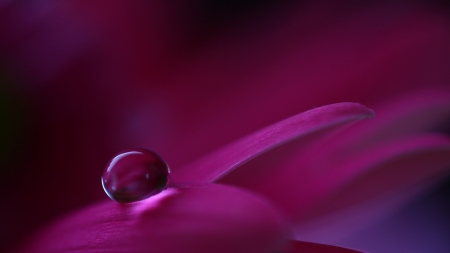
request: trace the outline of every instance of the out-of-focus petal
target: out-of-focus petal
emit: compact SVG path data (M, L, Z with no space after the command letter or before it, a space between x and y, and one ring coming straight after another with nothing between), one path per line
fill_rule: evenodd
M321 147L321 153L336 162L340 160L345 160L377 145L413 134L415 132L431 130L450 117L450 90L446 89L430 89L408 94L393 101L381 104L381 106L375 106L377 117L373 120L369 122L363 122L348 129L346 129L344 134L338 135Z
M308 188L308 195L299 195L300 201L305 208L298 206L299 222L296 233L298 238L304 240L325 241L332 242L349 235L366 225L383 218L388 213L411 200L411 198L424 191L437 181L441 180L449 174L448 169L450 165L450 139L446 136L428 134L393 142L368 151L337 167L312 180L306 185L299 186L301 192ZM290 208L294 205L289 202Z
M362 253L359 251L333 246L321 244L306 242L296 241L292 241L291 244L291 248L289 252L290 253Z
M408 138L384 145L368 151L335 168L331 168L327 173L311 181L309 186L314 188L315 193L319 193L314 201L318 201L322 203L319 208L314 210L312 216L320 216L353 206L359 203L392 195L400 191L420 186L424 183L434 182L438 179L448 174L448 169L450 165L450 140L448 136L428 134ZM301 188L310 188L304 184Z
M343 164L332 164L325 160L321 160L320 154L310 160L304 156L292 154L286 157L291 160L281 161L277 160L277 167L270 164L266 168L264 162L271 159L277 151L275 150L267 154L268 158L264 159L265 154L239 169L254 169L260 166L264 168L263 175L254 175L253 181L225 180L226 184L235 184L263 194L277 203L294 219L305 221L310 215L317 216L362 202L381 197L386 197L386 193L393 194L408 188L409 192L414 192L411 188L422 186L444 175L450 165L450 140L445 136L429 134L400 140L378 147L356 157L353 157ZM277 149L284 151L284 146Z
M154 252L169 253L190 252L195 253L208 252L238 252L247 253L276 252L285 247L289 234L283 218L272 206L259 197L252 194L229 186L211 185L191 185L169 189L160 194L140 202L129 204L120 204L113 202L104 203L85 209L58 222L40 233L22 252Z
M208 182L216 180L250 160L270 150L287 142L298 138L312 136L318 138L325 134L359 120L372 117L373 111L359 104L353 103L339 103L317 108L297 115L275 124L241 139L209 155L197 162L173 171L175 181L191 181Z
M446 136L435 135L411 136L414 132L431 129L450 114L450 94L444 90L431 90L407 96L387 105L375 119L356 124L328 138L316 139L315 143L307 143L307 149L302 139L287 143L265 153L240 167L223 178L219 182L251 189L261 193L277 202L290 214L297 219L303 220L313 212L312 208L319 202L325 203L330 198L348 184L354 185L345 192L359 196L358 201L346 195L333 201L336 206L338 202L341 209L362 202L384 196L389 192L393 197L390 206L396 206L405 195L397 196L398 191L408 190L413 196L419 192L407 187L426 189L425 185L445 174L450 162L449 140ZM364 178L368 180L373 179L370 190L358 187L369 186L368 182L353 184ZM316 212L314 216L325 215ZM388 190L387 181L391 186Z

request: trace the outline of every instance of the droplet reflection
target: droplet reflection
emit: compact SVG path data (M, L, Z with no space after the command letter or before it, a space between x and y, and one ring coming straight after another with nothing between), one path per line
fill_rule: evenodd
M151 151L143 149L131 149L123 152L114 157L107 165L102 176L102 186L108 196L112 199L118 202L127 203L142 200L159 193L168 187L170 180L170 169L164 160L158 155Z

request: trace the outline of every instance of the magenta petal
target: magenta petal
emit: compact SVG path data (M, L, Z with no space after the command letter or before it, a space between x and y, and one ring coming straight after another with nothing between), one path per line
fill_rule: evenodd
M403 190L417 193L410 187L424 187L424 184L444 174L450 164L449 142L446 136L425 135L420 137L408 137L413 133L422 129L426 129L435 124L450 112L450 95L443 91L429 91L395 101L392 110L384 109L377 118L354 125L329 138L325 138L311 143L307 143L307 147L298 146L304 139L285 144L258 157L223 178L220 182L246 188L261 193L279 204L292 218L303 221L311 214L318 203L340 206L323 208L313 213L316 217L342 209L366 200L372 200L379 197L385 198L388 193L392 196ZM349 184L353 184L363 177L372 182L363 181L359 184L362 188L355 186L346 190L346 197L336 198L335 194ZM251 177L246 177L241 171L252 171ZM403 162L397 167L393 163L398 159ZM391 165L390 170L381 168ZM411 165L409 161L417 161ZM420 122L425 119L430 122ZM353 146L354 142L361 144ZM401 203L397 200L391 203Z
M323 153L332 152L336 153L336 150L340 149L337 159L344 159L373 146L393 139L394 138L399 138L410 135L416 132L429 130L437 125L450 116L450 90L442 89L430 89L410 94L376 107L375 108L377 115L375 119L369 122L363 122L345 131L345 133L338 136L329 142L321 151Z
M296 229L296 235L298 239L333 243L356 232L361 228L383 218L397 208L406 203L429 187L449 174L450 160L450 139L446 136L428 134L397 141L379 146L356 156L345 163L333 168L327 173L311 181L309 185L303 185L304 189L308 189L308 196L298 195L302 205L298 204L296 208L301 211L298 225Z
M227 173L248 161L274 148L294 139L311 135L321 131L326 133L361 119L373 117L373 111L359 104L353 103L338 103L317 108L297 115L275 124L268 127L241 139L207 156L197 162L173 171L173 176L175 181L187 181L208 182L215 181Z
M306 242L296 241L292 241L291 244L291 249L288 253L362 253L359 251L357 251L349 249L333 246L321 244Z
M130 204L119 204L112 201L87 208L60 221L43 231L25 248L22 252L136 252L169 253L190 252L194 253L209 252L219 252L223 253L236 252L276 252L285 247L289 234L283 218L272 206L256 195L228 186L202 184L172 188L141 202Z
M320 216L356 205L365 202L386 197L392 196L400 192L414 192L415 187L423 187L423 185L432 183L448 174L448 169L450 165L450 140L447 136L428 134L405 139L377 147L355 157L346 163L336 167L327 173L311 181L310 187L314 186L314 193L310 193L310 203L305 205L311 206L312 202L319 200L322 204L314 210L314 216Z

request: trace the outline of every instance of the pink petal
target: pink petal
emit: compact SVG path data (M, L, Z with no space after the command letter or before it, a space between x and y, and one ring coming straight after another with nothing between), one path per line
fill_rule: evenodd
M369 122L363 122L346 130L346 132L327 142L325 147L321 147L321 153L334 153L334 157L330 157L326 159L340 160L346 159L350 156L354 156L368 148L396 138L407 136L419 131L429 130L437 125L450 116L450 91L443 89L430 89L400 97L393 101L387 102L375 107L377 114L377 118Z
M425 183L430 183L442 178L449 173L448 169L450 166L450 140L447 136L427 134L397 141L368 151L356 157L319 178L315 183L319 184L321 189L327 191L325 199L321 198L322 205L314 211L314 216L321 215L350 207L356 204L386 196L394 195L396 192L412 189ZM310 185L315 185L312 181Z
M272 199L285 209L292 216L304 221L306 213L311 211L314 206L315 201L326 201L338 189L358 178L369 170L377 171L384 162L392 161L397 158L401 158L406 162L400 167L393 168L390 174L377 175L372 183L373 196L365 195L360 197L358 201L345 196L346 202L340 198L335 201L341 201L340 208L347 208L366 199L371 200L382 195L384 199L388 194L397 196L391 199L390 205L382 205L385 210L397 205L404 199L408 199L404 193L399 195L395 191L410 192L412 196L418 192L409 187L419 187L423 190L429 185L430 181L443 174L448 166L448 138L441 136L406 137L417 131L426 129L438 123L450 113L450 94L442 90L429 90L402 98L394 102L387 103L375 119L359 123L345 129L338 134L318 140L314 143L307 143L307 148L303 147L305 141L303 139L285 144L262 155L240 167L220 180L221 183L235 185L256 191ZM381 187L379 181L395 175L404 181L391 181L396 184L389 189ZM346 192L360 194L363 189L353 188ZM414 166L407 166L411 158L420 161ZM418 152L422 155L414 158L414 152ZM373 175L369 175L366 179L372 179ZM337 209L331 209L327 212L337 211ZM351 169L346 167L353 164ZM387 171L379 169L382 173Z
M363 227L380 220L418 195L449 174L450 160L450 139L446 136L429 134L396 141L382 146L377 147L355 157L346 163L338 166L322 176L312 180L309 185L301 186L308 189L308 196L300 195L299 198L305 208L297 207L302 213L296 228L296 235L298 239L334 243L356 232Z
M175 181L193 181L208 182L216 180L250 160L276 147L295 139L310 137L317 138L356 121L373 116L373 112L369 109L359 104L351 103L340 103L317 108L297 115L275 124L241 139L207 156L203 159L197 162L174 171L173 173Z
M359 251L357 251L349 249L333 246L321 244L306 242L296 241L292 241L291 244L292 249L291 247L290 253L362 253Z
M450 164L450 142L446 136L427 135L398 141L367 152L351 159L347 163L342 165L330 163L326 160L321 160L320 154L316 157L312 157L310 161L306 161L304 156L297 157L280 164L273 170L260 177L255 177L254 181L239 185L260 193L273 200L294 218L305 221L309 215L316 216L335 211L339 208L347 208L354 204L364 201L394 193L398 190L403 190L429 182L445 174Z
M264 200L250 193L227 186L206 185L197 185L183 186L169 189L160 194L140 202L129 204L119 204L111 201L87 208L67 217L41 232L22 252L151 252L155 253L186 252L221 252L225 253L234 252L274 252L284 247L288 236L283 217Z

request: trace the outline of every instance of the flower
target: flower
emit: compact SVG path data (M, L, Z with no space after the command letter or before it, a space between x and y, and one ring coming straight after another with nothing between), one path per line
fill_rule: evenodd
M356 121L373 116L372 111L358 104L342 103L315 109L298 115L264 129L238 141L183 169L173 169L174 180L205 183L214 182L239 185L263 194L278 204L294 223L301 229L301 224L315 216L348 206L385 196L386 190L390 193L387 197L392 197L392 193L403 193L405 186L427 184L427 179L443 174L450 165L450 141L447 137L428 134L397 140L393 143L391 137L386 145L386 138L398 130L392 127L398 121L398 117L374 126L379 130L373 132L373 125L358 125L359 129L344 134L345 139L353 140L349 143L342 142L342 135L332 136L340 141L332 143L327 136ZM207 252L272 252L284 250L289 246L287 239L289 234L281 215L265 200L233 187L208 184L193 185L189 184L165 191L161 194L135 204L104 203L88 208L68 217L42 233L24 252L71 252L75 251L93 252L97 251L120 252ZM305 244L320 252L340 252L346 249L310 244ZM324 159L324 164L311 171L310 162L318 163ZM372 128L370 132L378 135L377 139L366 135L367 127ZM417 109L409 116L403 111L401 115L414 120ZM386 181L386 175L393 176L392 182ZM414 124L410 130L414 131L421 124ZM406 175L412 168L416 175ZM296 242L300 248L304 246L302 242ZM360 151L355 159L355 148ZM430 171L423 170L433 164ZM386 184L379 188L372 185ZM450 113L450 104L445 110Z
M15 87L30 104L30 128L35 133L15 154L26 154L26 159L13 157L16 176L9 177L5 194L11 202L2 211L2 239L7 240L43 223L57 215L98 200L104 196L98 185L98 175L109 156L121 149L136 145L156 150L176 168L201 157L206 153L263 126L318 105L347 101L360 102L378 110L376 105L389 98L397 99L406 91L430 86L448 89L448 19L430 4L374 3L363 5L347 5L327 3L307 4L303 6L289 5L290 15L283 8L254 12L252 18L238 22L239 26L226 26L228 20L217 23L210 29L198 25L191 13L203 13L192 8L195 4L180 7L159 1L145 1L105 3L46 2L33 5L10 1L1 4L0 50L14 81L22 84ZM404 103L420 111L423 106L435 101L436 94L423 99L423 104ZM433 126L439 117L423 121L425 114L418 114L416 122L428 122ZM405 128L405 121L400 120L401 130L387 137L399 136ZM332 155L342 141L335 140L335 145L325 155ZM268 13L276 14L265 19L260 15ZM354 160L342 158L342 165ZM432 108L446 108L444 103ZM251 189L259 189L257 185L249 185ZM224 178L238 185L243 183ZM17 135L27 135L25 129ZM389 107L395 109L403 102ZM392 115L403 115L407 110ZM340 208L323 208L332 211ZM386 129L396 129L392 124Z
M197 181L176 186L146 200L133 204L105 203L88 208L59 222L42 233L24 252L68 252L73 251L94 252L99 250L109 252L250 252L278 252L290 249L299 253L304 247L321 252L355 252L341 248L297 242L288 243L289 231L280 213L265 200L238 188L205 183L215 181L227 171L235 168L249 159L292 140L312 137L317 138L352 122L372 116L372 111L360 105L349 103L343 103L316 109L293 117L258 132L206 158L199 164L179 170L173 170L174 180Z
M422 124L412 124L410 129L404 129L406 137L396 134L398 121L424 119L422 114L442 108L446 109L429 118L440 117L442 113L450 113L450 95L439 101L439 96L433 93L434 103L424 103L419 112L403 102L402 113L394 112L395 117L384 116L384 120L374 124L356 125L349 131L337 131L359 120L373 116L372 111L358 104L342 103L322 107L297 115L250 135L219 150L191 165L173 170L174 181L200 182L200 184L182 184L139 203L124 205L110 202L94 205L64 219L40 234L23 252L68 252L73 251L94 252L98 250L110 252L220 252L277 252L289 249L288 230L280 213L287 213L290 220L301 230L303 224L315 216L319 216L357 204L370 202L385 203L385 199L400 196L402 200L411 195L411 186L428 184L429 179L446 173L450 163L450 139L445 136L425 133L418 136L410 136ZM265 195L270 201L234 187L204 183L216 182L238 185ZM305 244L320 252L326 252L328 246ZM348 252L344 249L331 247L328 252ZM270 202L276 202L284 212L277 212ZM297 242L299 246L298 252L302 252L303 243ZM415 98L414 105L422 104ZM413 171L423 171L414 175Z

